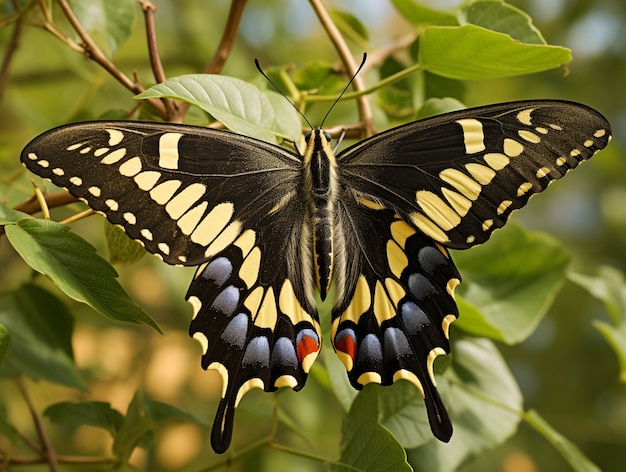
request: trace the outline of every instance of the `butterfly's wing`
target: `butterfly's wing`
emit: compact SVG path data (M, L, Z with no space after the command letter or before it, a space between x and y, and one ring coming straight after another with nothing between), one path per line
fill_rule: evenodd
M432 430L438 438L448 441L452 428L436 388L432 362L439 354L449 353L448 328L459 314L452 293L460 277L444 246L463 249L487 240L495 228L502 227L513 210L522 207L530 196L545 189L552 182L608 144L611 126L600 114L584 106L565 102L535 101L502 104L460 111L408 124L372 137L349 148L337 156L343 191L338 218L341 235L350 251L344 279L339 283L340 295L334 310L331 337L334 347L347 369L352 385L359 389L369 381L388 385L401 378L414 382L423 393Z
M186 297L195 309L189 333L203 345L202 366L220 372L224 385L212 436L213 449L220 452L227 450L232 434L234 409L242 395L254 387L272 391L284 385L299 390L320 348L321 336L313 294L312 270L302 274L300 261L311 262L310 247L302 230L306 216L299 194L301 163L298 156L276 146L224 131L170 124L114 121L83 123L56 128L34 139L22 152L22 162L35 173L51 180L105 215L113 223L122 226L128 234L170 264L200 265Z
M411 224L440 243L452 248L463 249L485 242L494 230L503 226L512 212L524 206L531 196L542 191L551 183L607 145L611 132L610 125L603 116L591 108L571 102L538 100L497 104L445 114L412 123L387 131L357 144L339 155L342 179L349 181L351 187L392 208Z

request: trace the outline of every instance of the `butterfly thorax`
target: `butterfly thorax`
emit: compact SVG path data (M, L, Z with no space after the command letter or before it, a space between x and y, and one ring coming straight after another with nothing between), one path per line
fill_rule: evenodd
M334 153L330 145L330 136L318 128L307 135L306 140L307 145L303 156L304 176L304 190L307 196L309 204L311 231L313 239L313 264L315 271L316 286L323 300L325 299L332 281L334 253L333 247L334 209L337 196L338 182L337 165Z

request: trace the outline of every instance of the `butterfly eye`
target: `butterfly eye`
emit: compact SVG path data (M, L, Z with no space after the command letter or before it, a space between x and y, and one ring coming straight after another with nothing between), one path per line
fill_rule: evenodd
M305 135L305 141L308 142L312 134L312 132L307 132Z
M323 131L323 134L325 138L328 141L326 142L331 142L331 138L330 134L325 131Z

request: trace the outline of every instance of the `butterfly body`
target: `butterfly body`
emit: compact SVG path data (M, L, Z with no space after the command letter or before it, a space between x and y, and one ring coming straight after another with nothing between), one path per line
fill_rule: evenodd
M433 367L436 356L449 353L449 326L459 316L453 293L461 278L446 248L465 249L486 241L494 230L504 225L511 213L608 143L611 125L600 114L584 105L558 101L530 101L499 104L459 111L408 124L373 136L335 155L323 130L312 130L302 155L258 140L223 131L175 124L110 121L72 124L48 131L28 144L21 155L25 166L84 200L169 264L199 266L186 296L194 309L189 333L202 344L202 367L219 372L224 383L211 440L216 452L226 451L231 440L235 408L244 394L254 387L270 392L282 387L301 389L321 346L321 331L315 299L316 290L324 298L333 293L331 342L355 389L372 382L387 385L402 379L413 383L423 395L432 432L444 442L452 436L452 426L437 390Z

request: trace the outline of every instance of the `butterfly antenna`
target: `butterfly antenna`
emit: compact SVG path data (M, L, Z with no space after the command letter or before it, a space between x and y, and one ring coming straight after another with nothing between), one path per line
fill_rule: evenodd
M342 91L334 102L328 110L321 122L320 127L321 128L326 119L330 113L343 96L363 67L366 61L368 53L364 52L361 64L359 66Z
M254 60L256 67L266 80L271 84L273 88L289 102L297 112L304 120L308 125L312 130L313 127L307 118L304 114L295 104L268 76L263 70L260 65L259 61L256 57Z

